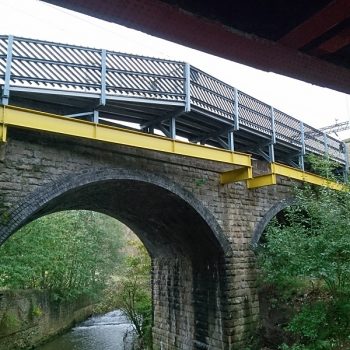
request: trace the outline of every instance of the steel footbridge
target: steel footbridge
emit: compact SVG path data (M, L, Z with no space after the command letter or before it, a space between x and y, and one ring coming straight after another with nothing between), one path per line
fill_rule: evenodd
M55 132L141 147L231 163L241 167L222 182L251 179L250 186L255 188L251 170L251 155L271 163L271 173L286 172L296 179L305 179L306 157L308 153L326 157L338 163L340 168L347 170L347 155L345 143L223 82L187 63L111 51L9 36L0 36L0 93L2 109L2 140L6 140L7 127L20 127ZM270 184L266 178L256 184Z

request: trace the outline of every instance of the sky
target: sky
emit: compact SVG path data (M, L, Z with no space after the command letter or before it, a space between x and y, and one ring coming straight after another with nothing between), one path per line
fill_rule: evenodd
M184 61L249 94L312 126L321 127L350 120L350 95L342 93L269 72L265 72L240 64L147 35L138 31L83 15L36 0L0 0L1 15L0 28L0 35L11 34L17 36L106 49L123 52ZM342 139L350 137L350 130L331 135Z

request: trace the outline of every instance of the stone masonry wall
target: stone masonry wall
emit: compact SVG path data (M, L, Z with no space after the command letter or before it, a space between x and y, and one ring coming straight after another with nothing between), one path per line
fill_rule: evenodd
M10 130L8 143L0 147L0 192L1 214L0 241L26 222L51 212L68 209L89 209L104 212L121 220L137 233L148 249L153 261L154 340L157 348L166 349L242 349L256 328L259 315L259 307L256 286L255 257L250 245L254 231L269 210L279 202L290 196L288 182L281 180L278 185L248 191L244 183L236 183L223 186L219 185L219 172L223 169L221 164L154 152L63 137Z
M83 320L92 313L92 307L88 300L81 300L74 303L55 303L51 301L48 293L44 292L27 290L28 291L0 291L0 350L25 349L30 348L44 341L70 327L74 324Z

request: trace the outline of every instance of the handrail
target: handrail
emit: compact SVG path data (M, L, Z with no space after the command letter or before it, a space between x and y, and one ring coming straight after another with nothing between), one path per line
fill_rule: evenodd
M0 35L0 87L2 87L2 104L8 104L9 92L17 90L36 91L56 90L66 94L99 94L101 103L105 104L110 100L133 98L143 101L157 101L165 104L176 103L184 106L185 113L200 113L203 119L213 116L234 128L228 132L245 132L263 138L269 146L271 162L274 158L274 146L289 148L303 159L305 153L325 154L331 159L339 163L347 168L347 157L345 144L329 135L298 120L194 67L182 62L98 49L17 37Z

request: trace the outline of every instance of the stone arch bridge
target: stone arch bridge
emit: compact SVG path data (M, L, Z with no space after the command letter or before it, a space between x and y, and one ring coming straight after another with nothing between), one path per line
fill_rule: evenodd
M0 244L22 226L46 214L69 209L85 209L105 213L125 223L140 237L152 257L153 305L153 331L155 347L161 349L242 349L256 328L259 316L253 248L269 219L290 202L290 181L299 180L337 188L341 186L304 171L304 157L306 153L327 154L346 170L347 160L342 143L186 64L33 40L0 36L0 82L2 102L0 112ZM140 125L139 131L132 130L124 122Z
M165 155L157 152L75 139L62 136L13 129L10 134L7 143L1 146L0 180L1 210L1 241L23 225L41 216L61 210L78 209L94 210L115 217L130 227L144 243L152 258L153 264L154 340L162 349L189 349L193 348L228 349L240 349L250 336L256 325L259 315L253 252L250 246L254 232L267 213L289 196L289 186L282 181L277 185L250 190L241 182L221 186L219 179L220 163L172 155Z

